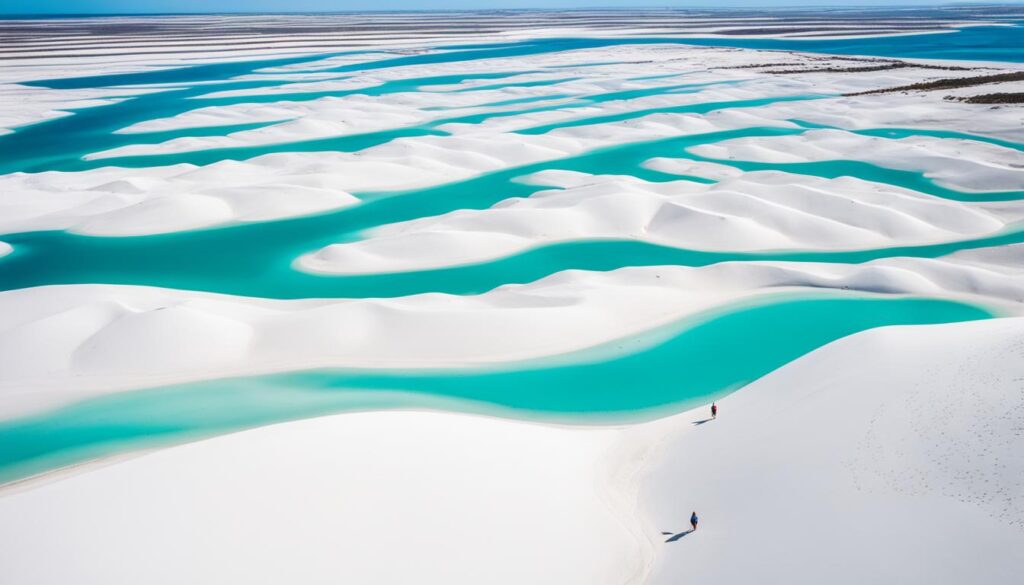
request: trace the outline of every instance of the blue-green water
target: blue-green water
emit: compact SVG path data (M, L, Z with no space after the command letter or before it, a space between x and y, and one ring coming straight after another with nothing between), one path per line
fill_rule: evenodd
M109 105L73 110L71 116L26 126L7 136L0 136L0 172L82 171L106 166L145 167L184 164L206 165L225 160L243 160L278 152L353 152L386 143L399 138L448 134L437 127L455 123L478 124L492 118L571 108L669 93L691 93L711 86L732 84L732 81L679 84L624 91L615 91L576 96L571 101L553 102L539 107L511 110L499 110L437 119L423 124L367 133L243 147L216 148L162 155L128 156L86 160L85 155L133 144L156 144L182 137L218 136L270 126L279 122L267 122L143 133L119 134L115 131L141 121L173 116L196 108L258 102L304 101L333 96L357 95L378 96L421 91L422 87L454 85L470 80L510 78L535 72L521 70L496 73L459 74L401 79L362 89L293 93L275 93L259 95L193 99L208 93L280 85L280 81L241 81L168 90L127 99ZM751 107L795 99L808 99L808 96L783 96L774 98L663 108L666 113L672 111L702 113L733 107ZM533 85L559 85L566 78L529 82ZM630 119L656 111L620 115L620 119ZM519 85L523 83L507 82L486 87L495 88ZM441 94L467 91L463 88L434 91ZM496 107L523 100L510 100L490 105ZM51 140L58 135L68 140ZM579 125L576 120L566 125Z
M787 251L750 253L685 250L632 241L587 241L552 245L483 264L408 273L359 276L326 276L303 273L292 268L293 259L331 243L357 239L363 231L375 226L463 209L482 209L508 197L524 197L544 188L515 182L516 177L546 169L565 169L591 173L628 174L656 182L679 178L641 167L641 163L656 156L696 157L685 150L694 145L740 137L788 135L802 130L779 128L747 128L605 148L573 157L493 173L469 180L371 198L361 205L331 213L279 221L154 236L116 238L90 237L61 232L42 232L6 235L3 240L15 246L15 252L0 259L0 290L52 284L90 283L137 284L275 298L327 297L389 297L425 292L480 293L502 284L528 282L567 269L609 270L626 266L667 264L699 266L725 261L776 260L855 263L893 256L936 257L964 249L1021 242L1024 232L1016 230L987 237L940 244L847 252ZM984 198L939 187L918 173L891 170L864 163L837 161L783 165L731 163L747 170L781 169L821 176L851 175L960 199Z
M773 103L790 101L811 99L824 96L781 96L774 98L765 98L719 102L708 102L634 110L612 114L583 117L554 123L535 126L517 131L522 134L544 134L553 130L588 125L611 123L634 119L655 114L677 114L690 113L701 114L728 108L736 108L757 107Z
M850 130L822 124L818 124L800 120L790 120L802 127L810 129L826 129L841 130L860 135L894 139L899 139L916 136L954 139L981 142L1024 152L1024 144L987 136L955 131L918 128L903 128L889 127L868 129Z
M633 44L685 44L699 46L717 46L756 49L899 58L944 59L984 61L1023 62L1024 58L1020 48L1024 46L1024 29L1019 22L1012 22L1002 26L982 26L962 28L951 32L900 36L819 39L723 38L641 38L619 39L546 39L496 45L464 45L455 48L480 51L509 51L521 55L553 51Z
M124 450L164 445L268 423L347 410L405 407L443 408L566 421L619 421L653 417L723 395L828 342L861 330L885 325L942 323L992 317L985 308L941 300L822 295L782 296L725 308L601 347L554 358L492 367L420 371L311 371L139 390L88 400L39 415L0 423L0 482ZM544 188L517 182L518 177L546 169L630 175L654 182L681 178L642 167L649 158L670 157L709 160L692 154L691 147L730 139L795 135L817 126L801 122L797 128L756 127L620 145L433 187L400 192L360 194L362 205L321 215L155 236L116 238L90 237L54 231L2 235L16 250L0 260L0 290L69 283L136 284L274 298L337 297L391 297L427 292L476 294L504 284L529 282L568 269L610 270L630 266L701 266L720 262L770 260L855 263L896 256L937 257L964 249L1024 242L1024 229L959 242L850 252L787 251L748 253L685 250L632 241L582 241L546 246L486 263L410 273L329 277L298 272L290 266L296 257L331 243L356 240L375 226L463 209L482 209L509 197L526 197ZM275 152L357 151L408 136L445 135L444 124L480 124L491 119L668 94L697 92L720 83L688 83L686 73L661 86L578 95L560 93L488 103L492 111L464 113L455 108L441 120L394 130L273 145L87 161L82 156L124 145L158 143L184 136L215 136L264 127L274 122L126 135L113 132L137 122L176 115L198 107L249 102L299 101L355 94L375 96L424 91L443 93L564 84L586 74L568 68L555 79L523 81L519 76L562 67L391 80L364 89L196 99L205 94L290 84L289 79L237 79L267 68L316 61L335 54L193 66L171 70L38 81L35 85L63 89L155 84L175 85L107 105L80 109L63 118L26 126L0 138L0 172L78 171L114 164L131 167L240 160ZM1021 27L979 27L942 35L814 41L755 39L552 39L470 46L338 66L331 71L353 77L385 68L530 55L586 48L658 43L729 46L874 55L1021 61ZM854 161L784 164L720 161L746 171L777 170L822 177L853 176L960 201L1024 199L1024 192L968 194L941 186L920 174ZM523 129L520 134L540 134L563 128L629 120L655 112L702 113L721 109L758 107L779 101L820 99L820 95L791 95L751 100L721 101L593 114ZM895 138L918 135L976 140L1024 151L1021 144L971 134L880 127L857 133ZM475 88L457 87L466 81L484 81Z
M322 97L360 94L374 96L416 91L422 86L456 84L473 79L496 79L521 75L533 71L512 71L496 73L471 73L401 79L362 89L230 97L196 100L198 96L219 92L283 85L281 80L241 81L230 80L182 88L173 88L129 98L107 105L72 110L70 116L21 127L11 134L0 137L0 173L85 170L105 166L153 166L182 163L207 164L221 160L239 160L273 152L333 150L331 143L296 148L286 145L246 149L221 149L196 155L185 153L176 157L137 157L87 161L82 156L126 145L158 143L184 136L225 135L236 129L221 126L207 129L183 129L157 133L119 134L114 132L138 122L174 116L197 108L242 103L313 100ZM437 132L427 128L411 128L339 138L338 147L347 151L358 150L404 136L418 136ZM273 124L273 122L248 125L243 129L255 129ZM245 73L257 67L251 64Z
M191 99L207 93L272 86L289 82L282 80L231 80L267 68L311 62L336 55L369 53L365 51L203 65L158 71L35 81L36 85L58 89L73 89L152 84L179 84L185 86L127 99L112 105L79 110L72 116L25 127L12 134L0 137L0 172L54 170L75 170L97 166L80 160L82 155L132 143L150 142L141 136L113 135L112 131L142 120L172 116L202 105L226 105L245 102L315 99L329 95L379 95L416 90L421 86L455 84L465 80L510 77L532 71L452 75L429 78L397 80L366 89L325 92L304 92L197 100ZM846 54L1014 61L1024 60L1020 47L1024 46L1024 28L1018 26L969 27L952 33L852 39L811 40L702 38L540 39L501 44L451 47L446 51L382 59L339 66L326 72L356 74L394 67L531 55L589 48L662 43L792 50ZM65 136L68 140L54 141L48 139L55 135ZM507 86L544 82L511 82ZM193 135L191 131L181 131L180 136ZM131 164L120 160L116 164Z
M679 44L777 50L790 50L825 53L893 57L1022 62L1024 55L1019 49L1024 45L1024 30L1018 22L1008 26L979 26L960 29L955 32L889 37L839 38L820 40L721 38L621 38L615 39L569 38L534 39L519 42L445 47L448 51L390 58L341 66L326 71L342 73L394 67L533 55L581 49L643 44ZM314 57L297 57L202 65L158 71L42 80L35 82L39 86L61 89L74 89L162 83L194 83L221 80L250 73L256 70L314 61L333 56L366 53L371 51L325 53Z
M258 425L343 411L391 408L439 408L572 422L609 422L652 418L722 396L831 341L862 330L889 325L942 323L990 318L992 314L983 308L950 301L912 298L895 299L847 296L837 294L781 295L716 310L663 328L574 354L501 366L447 370L374 371L322 370L212 381L110 395L14 421L0 422L0 483L119 451L171 444Z

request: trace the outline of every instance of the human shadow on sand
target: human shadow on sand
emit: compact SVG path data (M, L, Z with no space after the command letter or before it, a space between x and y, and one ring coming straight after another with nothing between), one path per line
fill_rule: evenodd
M714 420L714 418L706 418L706 419L695 421L692 422L693 425L701 425L707 422Z
M694 528L686 531L674 534L670 532L662 532L663 535L672 535L664 542L669 543L674 542L679 540L691 533L694 532Z

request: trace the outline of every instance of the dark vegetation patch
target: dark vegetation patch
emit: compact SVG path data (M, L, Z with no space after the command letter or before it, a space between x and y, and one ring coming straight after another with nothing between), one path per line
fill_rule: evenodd
M786 27L742 28L723 29L710 31L710 34L729 36L767 36L771 35L808 33L812 36L827 36L877 34L881 35L905 33L909 30L920 32L942 31L942 26L910 26L895 28L880 28L868 30L864 28L825 26Z
M1024 81L1024 71L1017 71L1008 73L980 76L957 78L949 78L895 87L872 90L854 93L844 94L848 96L890 93L904 91L927 91L963 88L986 84L1019 81Z
M752 64L744 65L737 65L735 66L721 67L717 69L753 69L773 67L788 66L793 64L790 62L775 62L773 63Z
M1024 104L1024 92L1004 92L1002 93L992 93L965 97L949 96L945 99L960 101L973 104Z
M855 73L872 72L905 68L927 69L957 71L968 71L973 69L968 67L919 64L900 61L893 61L857 67L828 67L791 69L766 71L766 73L775 74L825 73ZM889 90L872 90L864 93L881 93ZM891 91L895 91L903 88L896 88Z

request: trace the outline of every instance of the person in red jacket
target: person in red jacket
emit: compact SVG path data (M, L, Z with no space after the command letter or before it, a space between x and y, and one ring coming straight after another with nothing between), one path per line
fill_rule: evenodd
M713 419L717 418L717 414L718 410L717 404L713 402L711 406L711 411L712 417Z

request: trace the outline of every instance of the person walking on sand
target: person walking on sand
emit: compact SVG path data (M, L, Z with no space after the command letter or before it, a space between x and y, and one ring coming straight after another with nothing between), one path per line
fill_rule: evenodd
M718 409L717 405L714 401L711 406L711 410L712 418L716 420L717 416Z
M697 515L695 511L693 511L690 518L690 522L692 527L692 531L695 531L697 529L699 520Z

